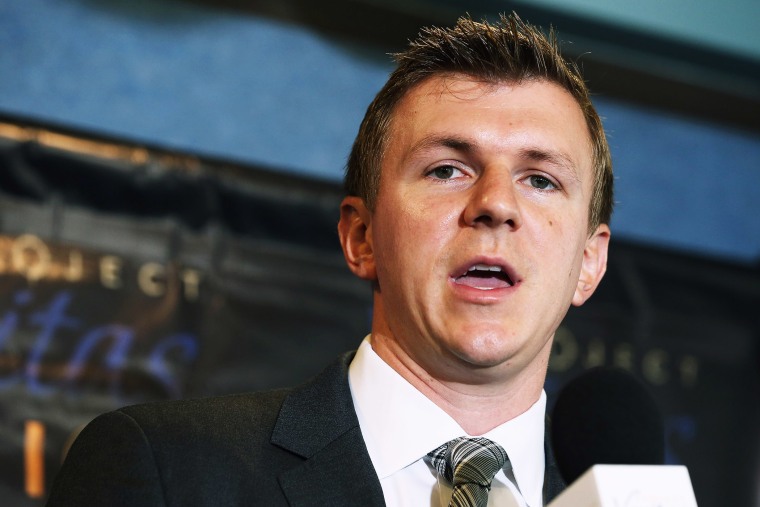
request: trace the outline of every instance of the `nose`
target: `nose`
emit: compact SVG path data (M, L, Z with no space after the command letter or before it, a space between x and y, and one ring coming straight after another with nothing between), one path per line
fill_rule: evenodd
M522 224L522 218L514 184L508 171L500 170L493 168L486 168L480 175L471 190L471 194L464 213L464 220L467 225L474 226L481 225L489 227L495 227L506 225L513 230L517 230Z

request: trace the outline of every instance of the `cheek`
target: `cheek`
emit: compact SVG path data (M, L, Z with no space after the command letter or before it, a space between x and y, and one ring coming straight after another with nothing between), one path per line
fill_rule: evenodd
M420 235L424 233L424 228L419 220L418 215L407 208L397 207L398 208L385 207L392 212L387 213L382 209L378 209L373 220L374 253L379 275L386 279L386 283L392 282L403 270L409 270L414 266L410 265L421 246L425 247L427 238L421 240Z
M537 213L531 217L527 217L523 213L523 227L528 230L534 244L541 254L552 257L556 256L563 257L559 252L565 250L568 237L568 231L563 221L553 214L549 216Z
M552 271L553 278L558 282L567 279L573 284L577 281L583 256L586 238L586 232L583 225L585 221L570 214L563 218L554 216L538 220L532 225L536 226L532 235L537 249L537 261L545 263L545 267Z
M427 205L408 199L403 206L398 204L393 212L385 215L374 221L375 256L379 275L386 279L386 284L402 279L410 286L409 280L416 280L420 282L435 275L437 266L445 263L451 249L449 246L457 234L459 215L445 203L438 203Z
M390 227L396 227L409 243L404 243L404 247L410 250L435 250L457 232L461 213L455 203L451 202L444 197L437 199L422 200L417 196L409 196L403 199L404 205L400 212L394 217L394 222Z

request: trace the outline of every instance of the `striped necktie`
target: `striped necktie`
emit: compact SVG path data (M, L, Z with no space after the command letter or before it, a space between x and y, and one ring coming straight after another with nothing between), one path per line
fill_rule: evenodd
M452 497L448 507L487 507L488 496L494 476L508 461L507 455L502 447L488 439L480 437L460 437L441 446L428 454L425 459L447 480L453 485Z

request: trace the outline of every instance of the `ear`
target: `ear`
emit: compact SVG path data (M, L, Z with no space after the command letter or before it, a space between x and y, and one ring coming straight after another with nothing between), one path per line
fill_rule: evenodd
M372 215L361 198L354 196L348 196L342 201L340 209L340 219L338 225L338 231L341 244L348 267L354 274L363 279L372 281L376 281L376 273L373 249L371 221Z
M600 224L593 234L586 241L586 245L584 250L580 276L572 301L573 306L580 306L588 300L597 288L606 271L609 240L610 238L610 230L607 224Z

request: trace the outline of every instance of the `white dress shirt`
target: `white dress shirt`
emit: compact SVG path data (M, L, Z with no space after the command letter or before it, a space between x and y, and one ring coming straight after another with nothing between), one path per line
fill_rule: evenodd
M373 350L368 336L361 344L349 368L349 383L362 434L383 491L386 503L390 507L447 507L451 494L451 486L422 459L428 452L457 437L465 436L466 432L446 413L416 389L380 358ZM539 400L524 413L481 436L488 438L502 446L509 457L513 470L508 477L502 469L493 480L488 506L541 507L545 460L544 455L544 420L546 396L543 390Z

